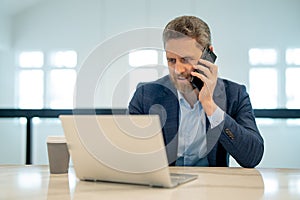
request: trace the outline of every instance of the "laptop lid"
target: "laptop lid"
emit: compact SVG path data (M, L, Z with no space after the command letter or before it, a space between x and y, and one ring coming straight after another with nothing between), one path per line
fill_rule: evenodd
M84 180L105 181L149 185L163 187L173 187L169 173L168 162L162 134L159 116L155 115L61 115L60 117L69 149L72 159L76 175L79 179Z

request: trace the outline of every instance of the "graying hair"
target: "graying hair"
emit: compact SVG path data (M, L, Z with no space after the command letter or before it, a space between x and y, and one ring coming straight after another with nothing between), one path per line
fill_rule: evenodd
M163 39L164 45L168 40L182 38L187 36L193 39L195 39L201 48L205 48L210 46L211 44L211 35L210 30L208 26L204 21L197 17L193 16L181 16L174 19L167 24L163 32Z

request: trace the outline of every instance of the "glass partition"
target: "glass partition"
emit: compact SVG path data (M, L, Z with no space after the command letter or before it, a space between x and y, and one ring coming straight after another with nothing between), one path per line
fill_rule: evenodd
M0 119L0 164L23 164L25 163L26 153L26 119L24 118L11 118L9 119L4 118Z
M261 162L257 167L266 168L300 168L300 160L297 155L300 151L300 147L299 143L300 139L300 119L278 119L262 118L257 120L258 127L264 139L265 149L263 158ZM239 166L233 158L230 158L230 166Z

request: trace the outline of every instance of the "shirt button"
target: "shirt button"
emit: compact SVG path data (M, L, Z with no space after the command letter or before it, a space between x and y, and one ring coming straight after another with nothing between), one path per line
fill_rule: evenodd
M227 128L226 127L225 132L229 138L233 140L234 138L234 134L229 130L231 129Z

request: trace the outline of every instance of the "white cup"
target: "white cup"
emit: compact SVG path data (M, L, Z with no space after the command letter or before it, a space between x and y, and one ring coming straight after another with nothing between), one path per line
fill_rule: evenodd
M47 139L47 145L48 157L49 163L50 173L55 174L69 173L68 172L70 156L67 145L66 140L64 136L48 136Z

